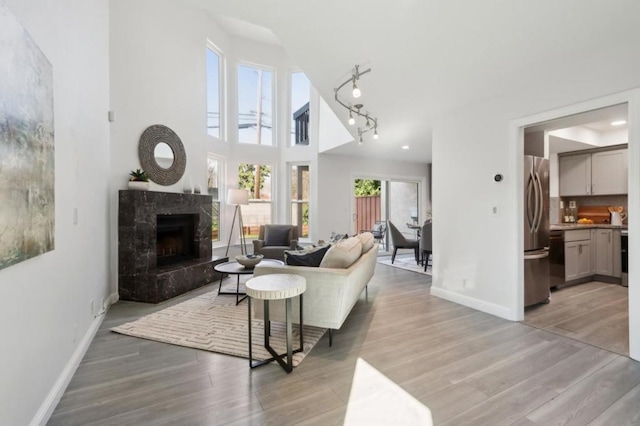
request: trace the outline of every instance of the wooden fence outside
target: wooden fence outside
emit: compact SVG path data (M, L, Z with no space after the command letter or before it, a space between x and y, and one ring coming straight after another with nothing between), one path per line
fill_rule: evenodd
M381 199L380 195L375 195L371 196L356 196L356 232L358 232L372 229L375 222L381 220Z

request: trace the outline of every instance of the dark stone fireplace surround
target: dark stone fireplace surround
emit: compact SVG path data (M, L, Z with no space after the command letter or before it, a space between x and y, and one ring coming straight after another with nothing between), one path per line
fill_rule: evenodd
M227 258L212 257L211 235L212 213L212 197L208 195L129 190L119 190L118 252L119 298L125 300L152 303L158 303L202 286L220 277L213 269L214 265L227 260ZM158 267L157 250L157 215L192 215L193 231L192 258Z

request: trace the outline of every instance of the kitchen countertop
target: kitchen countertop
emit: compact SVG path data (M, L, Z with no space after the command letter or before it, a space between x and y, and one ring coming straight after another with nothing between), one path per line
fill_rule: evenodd
M620 226L608 224L583 224L564 223L560 224L550 224L550 231L558 230L567 231L567 230L588 229L627 229L628 225L624 225Z

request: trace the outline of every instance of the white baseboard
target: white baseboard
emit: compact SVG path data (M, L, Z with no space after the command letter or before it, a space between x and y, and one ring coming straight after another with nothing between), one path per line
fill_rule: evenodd
M46 425L63 395L67 387L89 347L94 337L101 325L110 306L119 299L118 293L113 293L105 300L105 314L99 315L95 318L61 373L54 385L38 410L30 422L30 426L42 425Z
M499 305L474 298L458 293L437 287L431 286L431 295L447 300L484 312L512 321L517 320L513 313L509 308Z

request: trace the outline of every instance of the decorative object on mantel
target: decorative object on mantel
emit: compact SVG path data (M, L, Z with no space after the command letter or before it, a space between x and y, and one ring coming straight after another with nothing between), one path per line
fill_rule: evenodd
M149 179L145 172L139 168L134 171L130 171L130 178L128 184L128 188L134 190L141 190L145 191L149 190L150 186Z
M190 176L185 178L183 182L183 193L187 194L191 194L194 192L193 189L191 178Z
M345 81L336 88L334 88L334 97L336 101L340 105L349 111L348 125L352 126L356 124L356 117L362 118L366 120L363 128L358 125L357 130L358 145L362 145L364 142L362 135L370 131L373 131L373 139L378 139L378 134L377 130L378 124L378 120L372 116L371 116L369 112L361 112L364 107L363 103L352 104L349 102L343 101L339 96L339 91L350 83L352 88L352 94L353 98L359 98L361 95L361 89L356 85L361 76L371 71L371 68L361 71L359 70L359 66L355 65L354 71L350 78Z
M0 270L53 250L55 245L55 201L53 68L51 64L24 27L18 21L4 2L0 1L0 41L2 54L0 54L0 250ZM7 278L3 283L8 290L11 279Z
M235 206L234 214L231 227L230 226L228 245L224 256L228 256L230 246L234 227L236 222L236 217L238 217L239 234L240 238L242 255L246 254L246 242L244 237L242 213L240 205L249 205L249 192L244 189L239 189L229 188L227 200L227 204Z
M147 173L150 179L159 185L168 186L177 183L182 177L186 168L186 153L183 145L180 139L176 133L168 127L163 125L152 125L145 130L140 138L138 150L140 162L143 168Z

